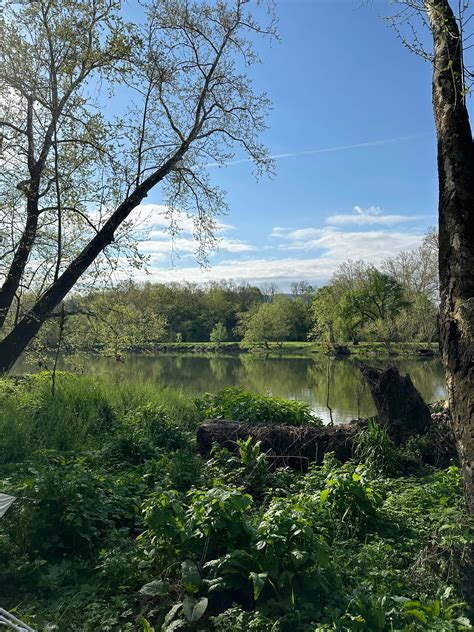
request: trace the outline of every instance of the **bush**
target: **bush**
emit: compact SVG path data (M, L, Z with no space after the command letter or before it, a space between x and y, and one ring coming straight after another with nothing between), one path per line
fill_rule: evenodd
M366 471L372 474L390 476L395 474L399 469L399 460L395 446L386 429L380 426L373 420L369 418L368 428L358 434L356 438L354 455L357 460L365 465Z
M229 387L216 394L206 394L194 399L203 419L227 419L250 423L273 422L297 426L307 424L322 425L322 420L314 415L308 404L295 400L289 400L252 393L239 388Z

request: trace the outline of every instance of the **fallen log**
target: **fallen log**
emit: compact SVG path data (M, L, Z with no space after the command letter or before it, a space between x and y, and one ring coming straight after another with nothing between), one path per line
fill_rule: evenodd
M377 412L377 422L386 428L391 437L397 445L404 443L410 436L425 433L431 424L431 413L429 408L414 385L409 375L401 376L396 366L385 369L379 369L360 362L360 369L365 380L369 387Z
M261 450L265 452L274 466L286 466L305 471L310 463L322 464L325 452L334 452L336 457L343 462L351 458L355 437L368 423L364 420L356 420L347 424L343 424L332 426L317 426L307 425L298 427L269 423L251 424L227 420L207 420L197 429L197 441L200 452L205 456L209 455L213 444L216 443L232 452L237 452L237 440L245 440L250 436L256 441L261 441Z
M262 451L267 453L268 457L274 466L287 466L305 471L310 463L322 464L325 452L333 452L340 461L344 462L351 458L356 437L359 432L367 427L367 420L359 419L346 424L319 426L308 425L295 427L281 424L267 423L252 424L230 420L207 420L197 429L197 441L200 452L205 456L209 455L214 442L234 452L238 451L237 440L245 440L250 436L256 441L260 441ZM395 443L401 446L410 436L425 434L431 429L437 435L436 448L421 456L426 463L436 465L452 463L454 445L445 423L441 424L438 419L432 419L431 412L412 382L409 375L401 376L397 368L379 369L361 363L359 366L371 392L377 411L377 422L385 427Z

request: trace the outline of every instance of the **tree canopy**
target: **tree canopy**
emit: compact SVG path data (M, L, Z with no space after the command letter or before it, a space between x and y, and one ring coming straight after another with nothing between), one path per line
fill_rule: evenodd
M105 265L117 265L125 255L139 263L139 256L127 236L134 227L134 211L153 188L161 183L171 235L176 234L184 217L192 219L199 259L214 245L215 215L225 208L223 192L211 184L205 165L210 162L222 164L231 158L235 147L242 147L260 172L270 168L268 154L257 138L265 126L265 115L269 104L266 95L255 92L251 82L241 68L258 62L252 43L256 36L275 34L272 14L264 26L252 16L250 0L231 0L219 3L178 0L151 0L145 3L143 24L133 24L125 19L120 2L69 0L59 3L46 0L28 3L7 3L0 22L0 101L1 163L5 165L0 180L1 215L0 220L2 283L0 290L1 371L8 369L68 292L90 273L103 275ZM26 290L36 299L27 305L21 300Z

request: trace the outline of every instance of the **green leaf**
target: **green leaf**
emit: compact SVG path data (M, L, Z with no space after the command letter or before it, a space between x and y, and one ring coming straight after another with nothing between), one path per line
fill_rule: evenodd
M178 611L180 610L183 605L182 603L178 603L174 605L173 606L166 615L164 621L163 628L168 629L166 626L168 626L174 618Z
M260 573L250 572L250 578L253 583L254 600L257 601L265 584L268 577L268 573L264 572L265 573Z
M147 619L142 619L143 631L144 632L153 632L153 629Z
M186 596L183 602L183 612L187 621L190 622L196 622L202 617L206 610L208 605L208 598L203 597L198 600L188 596Z
M140 594L147 596L158 596L168 594L169 590L169 586L168 582L161 580L155 580L151 582L144 585L140 590Z
M325 503L329 495L330 491L331 490L327 488L323 490L320 495L320 501L322 505Z
M181 565L182 573L182 582L185 589L186 590L193 593L197 592L202 583L201 575L197 566L192 560L184 560Z
M427 619L425 615L421 610L412 609L410 610L406 610L407 614L410 614L419 620L422 624L427 624Z

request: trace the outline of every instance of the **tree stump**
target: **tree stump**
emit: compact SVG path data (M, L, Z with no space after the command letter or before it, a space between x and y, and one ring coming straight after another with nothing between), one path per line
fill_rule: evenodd
M409 375L401 376L397 368L378 369L362 363L360 367L362 374L368 385L377 410L377 421L386 428L394 442L399 445L405 442L410 436L425 433L431 423L431 413L418 391L413 384Z

